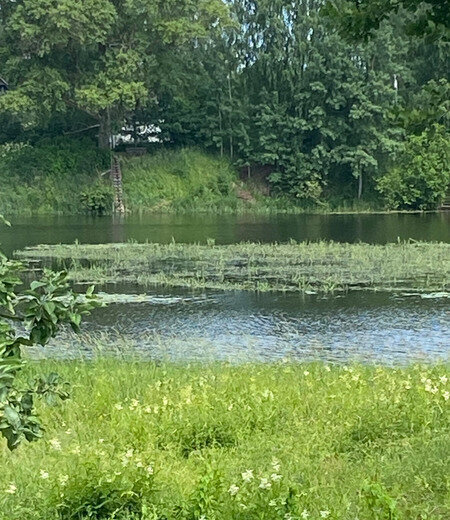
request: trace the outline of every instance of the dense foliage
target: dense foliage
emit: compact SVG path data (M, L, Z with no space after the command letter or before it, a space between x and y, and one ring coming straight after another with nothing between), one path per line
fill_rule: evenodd
M27 144L7 144L0 147L0 181L2 188L0 192L0 210L5 214L22 213L73 213L93 209L92 198L101 196L103 205L111 207L112 201L111 191L107 179L101 180L98 175L110 168L110 151L95 148L89 140L73 140L65 139L45 139L35 145ZM94 208L98 209L98 199Z
M26 276L26 268L21 262L9 260L0 252L0 435L6 439L8 448L13 451L24 440L33 441L41 437L42 428L36 415L34 401L36 396L44 396L50 404L59 398L67 398L66 391L58 387L59 377L52 373L48 378L38 377L30 384L17 383L17 376L23 367L22 352L23 346L46 345L58 332L63 324L70 324L76 332L79 328L82 314L89 312L95 305L95 298L92 293L93 288L89 289L83 299L72 291L67 281L67 274L63 272L54 272L46 270L40 279L32 281L28 289L22 287Z
M378 188L384 195L389 205L394 208L434 209L440 201L445 198L447 188L450 184L450 140L442 128L437 127L430 131L426 131L418 136L414 135L408 136L404 149L395 167L378 180Z
M436 172L437 183L414 183L420 194L405 202L381 187L404 166L416 136L430 135L435 124L442 125L445 139L449 121L448 44L449 7L436 0L420 1L274 0L214 0L166 2L93 0L86 2L39 0L23 0L19 2L0 1L0 74L8 80L10 89L0 97L1 141L35 140L37 128L46 135L67 133L75 138L84 130L107 148L111 132L124 131L138 141L157 130L158 139L172 145L201 147L229 158L250 177L264 170L274 194L285 194L305 206L321 204L334 199L377 199L381 193L389 207L432 208L438 205L448 187L440 183L445 181L445 172Z

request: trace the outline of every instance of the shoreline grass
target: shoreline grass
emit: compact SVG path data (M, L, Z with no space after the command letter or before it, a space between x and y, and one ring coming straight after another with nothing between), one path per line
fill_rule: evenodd
M22 377L31 378L41 373L56 372L71 383L71 399L56 406L38 405L46 430L44 439L12 453L0 446L0 520L88 520L197 520L204 518L219 520L294 520L327 518L332 520L447 519L450 512L448 476L450 472L448 439L450 432L448 366L392 368L356 365L299 364L295 363L230 365L217 363L187 365L101 359L93 362L30 362Z
M16 254L23 259L51 262L70 271L71 278L76 281L100 283L126 281L146 286L157 285L231 290L282 291L294 291L304 293L328 293L351 290L406 291L448 291L450 282L450 243L402 242L384 245L356 244L345 244L329 242L311 242L276 244L245 243L218 246L211 239L206 245L194 244L175 244L138 243L89 245L42 245L28 248Z

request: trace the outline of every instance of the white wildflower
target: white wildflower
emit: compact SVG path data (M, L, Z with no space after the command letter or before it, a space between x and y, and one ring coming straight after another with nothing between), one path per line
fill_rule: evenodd
M274 395L272 391L268 389L267 389L262 392L262 396L266 399L274 400Z
M134 453L134 449L132 448L131 448L126 451L125 456L127 458L132 458Z
M271 474L271 477L270 477L272 481L276 482L281 480L282 479L282 475L275 473Z
M136 399L132 399L130 404L129 406L129 410L132 411L136 409L139 405L139 401Z
M242 478L244 481L245 482L249 482L254 478L253 471L254 470L246 470L246 471L242 473Z
M149 465L150 466L147 466L146 470L147 474L152 475L154 474L154 470L153 466Z
M116 403L114 406L116 410L123 410L123 405L120 403Z
M65 431L66 436L67 435L71 435L72 434L72 430L70 429L69 429Z
M80 446L78 446L78 445L74 447L71 451L71 453L76 455L80 455L81 451Z
M61 451L61 445L60 441L56 438L54 438L49 441L51 448L56 451Z
M320 513L321 518L328 518L330 514L330 511L326 510L321 510Z
M270 499L269 506L273 507L276 506L276 500L272 499L271 501Z
M41 469L40 472L40 478L44 479L48 479L49 477L49 473L46 471Z
M229 487L228 491L231 496L235 496L238 492L240 488L234 484L233 484Z
M310 374L310 372L306 370L303 372L303 373L305 377L309 376Z
M440 379L439 377L441 384L446 384L448 382L448 378L444 375L445 376L440 376Z
M163 406L165 406L166 407L169 403L169 401L167 397L164 397L163 400Z
M279 472L280 470L280 461L278 459L274 458L273 457L271 464L272 467L275 472Z
M326 371L328 372L332 371L331 370L330 366L326 365L325 368Z
M444 391L443 393L442 391L442 395L444 399L445 400L447 401L450 397L450 392L448 391Z
M259 488L264 489L270 489L272 485L270 481L266 478L261 478L260 481Z
M69 476L67 475L60 475L58 480L59 480L60 485L63 486L67 485L69 478Z
M15 494L17 490L17 488L15 484L13 483L11 483L7 489L6 488L5 493L10 494Z
M97 441L102 444L103 443L106 441L102 438L101 438Z
M305 508L300 515L301 518L303 519L307 519L309 516L309 514L307 510Z
M137 461L136 463L136 467L141 468L145 467L144 466L143 462L141 461Z

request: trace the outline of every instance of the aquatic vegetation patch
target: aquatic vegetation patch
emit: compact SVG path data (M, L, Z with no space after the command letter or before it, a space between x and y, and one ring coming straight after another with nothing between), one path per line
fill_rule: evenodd
M0 520L155 520L194 520L213 518L217 520L298 520L309 519L354 520L431 518L441 520L449 518L448 494L450 415L450 373L447 365L392 368L378 366L288 363L231 365L224 363L198 364L176 364L100 358L91 362L30 362L22 377L26 379L44 371L57 372L70 383L70 399L55 407L39 404L46 431L42 441L23 445L13 454L0 444Z
M108 282L129 281L145 286L160 285L199 288L209 288L229 290L292 291L309 294L317 292L325 293L352 290L415 291L440 294L447 293L450 286L450 243L402 242L384 245L358 244L346 244L330 242L310 242L279 244L244 243L229 245L215 245L214 240L204 244L175 244L138 243L87 245L44 245L28 248L17 254L27 260L39 259L67 269L74 280L80 282Z

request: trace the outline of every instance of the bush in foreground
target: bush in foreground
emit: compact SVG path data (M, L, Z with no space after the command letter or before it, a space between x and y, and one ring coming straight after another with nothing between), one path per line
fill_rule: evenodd
M90 363L72 362L40 362L29 366L25 378L49 369L72 382L72 399L53 409L40 404L40 413L48 429L45 440L10 454L3 446L0 452L0 520L107 519L214 520L339 519L375 520L444 519L450 514L448 499L449 378L447 366L396 368L288 364L231 366L223 364L181 366L128 361L102 360Z

